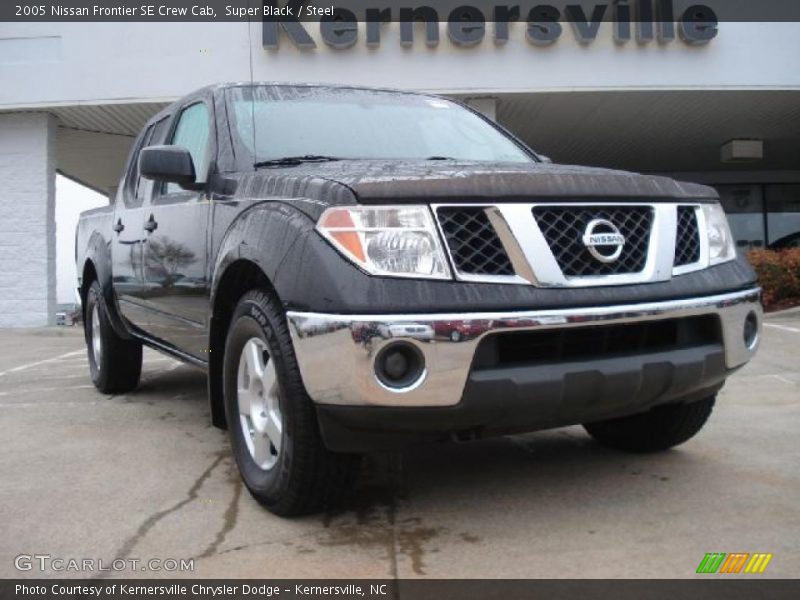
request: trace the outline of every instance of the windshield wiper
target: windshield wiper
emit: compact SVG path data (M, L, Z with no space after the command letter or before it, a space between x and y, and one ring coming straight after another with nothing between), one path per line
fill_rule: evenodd
M449 161L458 160L458 159L451 157L434 155L436 156L431 156L426 158L425 160L428 161Z
M287 166L298 165L309 162L329 162L341 160L340 158L330 156L309 154L298 156L284 157L257 162L253 165L256 168L274 166Z

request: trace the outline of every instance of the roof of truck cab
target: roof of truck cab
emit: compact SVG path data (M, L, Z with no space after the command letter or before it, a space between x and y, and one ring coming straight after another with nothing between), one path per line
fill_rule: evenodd
M227 82L208 85L195 90L181 97L157 113L146 122L145 128L151 124L160 120L166 116L171 115L176 107L195 97L200 97L218 91L242 87L293 87L297 88L366 91L433 97L439 97L435 94L409 90L405 90L383 87L335 84L329 83L304 83L273 81L261 81L251 82L244 81L240 82Z
M426 96L436 96L434 94L411 90L407 90L385 87L369 86L349 84L340 84L320 82L307 83L301 82L271 81L241 81L239 82L227 82L208 85L201 88L187 95L187 97L206 92L241 87L286 87L309 88L338 89L343 89L367 91L373 91Z

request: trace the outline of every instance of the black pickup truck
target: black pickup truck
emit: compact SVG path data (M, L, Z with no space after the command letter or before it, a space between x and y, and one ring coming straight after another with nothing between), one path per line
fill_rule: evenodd
M151 118L135 142L112 206L83 214L77 231L76 254L91 378L102 393L127 393L138 386L144 344L206 370L212 423L229 431L233 452L244 481L254 497L279 515L309 512L336 501L352 487L362 452L393 450L426 441L464 440L580 424L602 444L632 452L660 451L686 441L702 428L727 377L751 358L759 342L762 314L754 273L737 252L714 189L655 176L551 164L500 127L458 102L425 94L346 87L246 83L212 86L191 94Z

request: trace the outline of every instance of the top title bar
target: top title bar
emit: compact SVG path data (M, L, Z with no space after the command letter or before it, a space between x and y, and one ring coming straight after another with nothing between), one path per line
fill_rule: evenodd
M223 22L263 20L285 22L317 21L343 24L355 22L429 22L438 21L470 23L511 22L545 23L567 21L591 27L601 22L674 22L690 24L715 24L723 22L800 22L800 0L611 0L604 2L581 0L492 1L486 0L255 0L160 0L156 2L119 0L74 0L50 1L4 0L0 5L0 22Z

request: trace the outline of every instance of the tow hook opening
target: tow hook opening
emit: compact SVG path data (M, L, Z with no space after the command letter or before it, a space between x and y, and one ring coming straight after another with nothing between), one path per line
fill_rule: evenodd
M375 360L375 373L378 380L383 386L393 391L407 391L421 385L426 373L424 354L415 345L405 342L397 342L391 344L380 351Z

